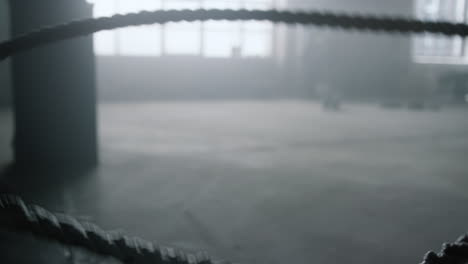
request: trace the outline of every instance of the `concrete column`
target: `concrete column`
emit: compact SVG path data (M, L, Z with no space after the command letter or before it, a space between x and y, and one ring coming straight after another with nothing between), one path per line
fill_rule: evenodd
M0 109L7 108L11 106L11 79L10 64L10 60L0 62ZM10 38L9 21L8 5L8 1L4 0L0 0L0 41L4 41Z
M96 102L95 64L91 37L83 37L34 49L14 56L12 60L14 117L15 125L14 152L15 163L27 166L66 167L91 167L97 164ZM10 0L11 20L11 31L13 36L24 33L42 26L55 24L92 16L92 7L83 0L43 0L39 1L25 0Z

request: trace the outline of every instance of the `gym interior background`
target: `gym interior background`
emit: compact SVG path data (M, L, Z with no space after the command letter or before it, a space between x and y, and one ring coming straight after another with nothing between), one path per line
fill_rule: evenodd
M461 38L450 38L427 34L414 36L367 33L303 26L274 25L268 22L219 22L210 21L124 28L70 40L25 52L0 63L0 134L1 190L18 194L53 211L63 211L97 223L107 229L118 229L149 240L190 250L204 250L216 257L242 263L418 263L426 251L438 249L443 242L452 240L468 230L467 192L468 180L468 107L467 42ZM146 10L200 8L323 10L417 17L422 19L464 22L468 19L468 5L466 0L146 0L137 1L123 0L0 0L0 42L39 27L73 20ZM53 244L10 234L3 236L0 247L9 247L5 260L16 263L60 262L64 251Z

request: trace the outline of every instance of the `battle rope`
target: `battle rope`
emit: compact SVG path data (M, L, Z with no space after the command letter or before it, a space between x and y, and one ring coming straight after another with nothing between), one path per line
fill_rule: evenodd
M9 41L0 43L0 61L16 53L50 43L94 33L103 30L109 30L123 27L150 24L185 21L230 20L262 20L277 23L313 25L352 30L370 31L392 33L436 33L448 36L459 36L464 37L468 35L468 25L459 23L439 22L426 22L413 19L397 17L379 17L371 15L354 15L312 11L308 12L241 10L171 10L165 11L143 12L92 19L87 19L44 28L19 36ZM179 250L158 246L138 238L132 238L103 230L91 223L81 223L73 217L62 214L54 214L38 206L28 206L18 197L4 194L0 199L0 228L6 227L31 233L35 235L70 245L82 247L96 253L114 257L126 263L132 262L141 263L194 264L207 264L216 263L205 254L187 254ZM439 254L432 252L427 253L423 263L428 264L457 264L466 263L468 259L468 236L463 236L453 244L445 244L442 250Z
M0 195L0 228L6 228L24 232L31 233L36 236L54 241L60 242L66 245L77 246L101 255L114 257L126 263L157 264L217 264L204 253L191 254L168 247L157 246L150 242L138 238L130 237L114 232L108 232L91 223L84 223L69 215L52 213L43 208L36 205L26 205L19 197L12 195ZM221 262L227 264L230 262Z
M212 9L208 10L201 9L197 10L186 10L146 11L115 16L80 20L64 24L47 27L22 35L0 44L0 61L16 53L49 43L86 35L105 30L110 30L123 27L149 24L185 21L228 20L251 20L270 21L274 23L299 24L321 26L350 30L371 31L391 33L435 33L450 36L459 36L464 37L468 35L468 25L460 23L419 21L415 19L400 17L381 17L373 15L349 14L316 11L300 12L270 10L266 11L256 10L222 10Z
M27 232L40 237L60 242L64 244L81 247L95 253L116 258L126 263L157 264L214 264L219 263L230 264L226 261L218 262L211 259L204 253L190 254L173 248L157 246L150 242L137 238L132 238L118 233L105 231L91 223L83 223L68 215L52 213L43 208L36 205L28 205L15 195L0 195L0 228L10 228L19 231ZM444 244L441 252L437 254L431 251L427 253L422 264L463 264L468 262L468 235L460 237L455 243Z

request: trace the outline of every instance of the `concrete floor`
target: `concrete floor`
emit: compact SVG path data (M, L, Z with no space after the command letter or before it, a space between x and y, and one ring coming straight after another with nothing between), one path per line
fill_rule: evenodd
M54 172L61 178L74 174L74 180L41 180L31 171L26 184L10 184L27 198L56 211L64 211L90 219L109 229L123 229L127 233L168 245L204 250L217 257L245 263L419 263L427 250L439 250L443 242L452 241L468 230L468 108L446 108L437 112L382 109L372 105L345 105L342 111L325 113L317 103L304 101L253 102L109 104L100 105L99 121L101 166L92 172ZM0 158L6 163L11 157L8 147L11 134L11 115L5 112L0 114L1 138Z

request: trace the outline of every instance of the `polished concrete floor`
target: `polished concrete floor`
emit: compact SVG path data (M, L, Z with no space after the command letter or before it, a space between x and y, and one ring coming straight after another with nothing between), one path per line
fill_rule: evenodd
M383 109L373 105L345 104L341 111L327 112L314 102L301 101L245 102L214 102L119 104L102 104L99 109L100 167L90 172L55 171L53 177L30 172L21 180L9 182L10 187L28 199L56 211L64 211L98 223L106 229L122 229L127 233L164 244L195 250L204 250L217 257L245 263L419 263L427 250L439 250L442 242L451 241L468 230L468 108L443 108L439 111L410 111L403 109ZM11 113L1 112L0 158L5 165L10 158Z

